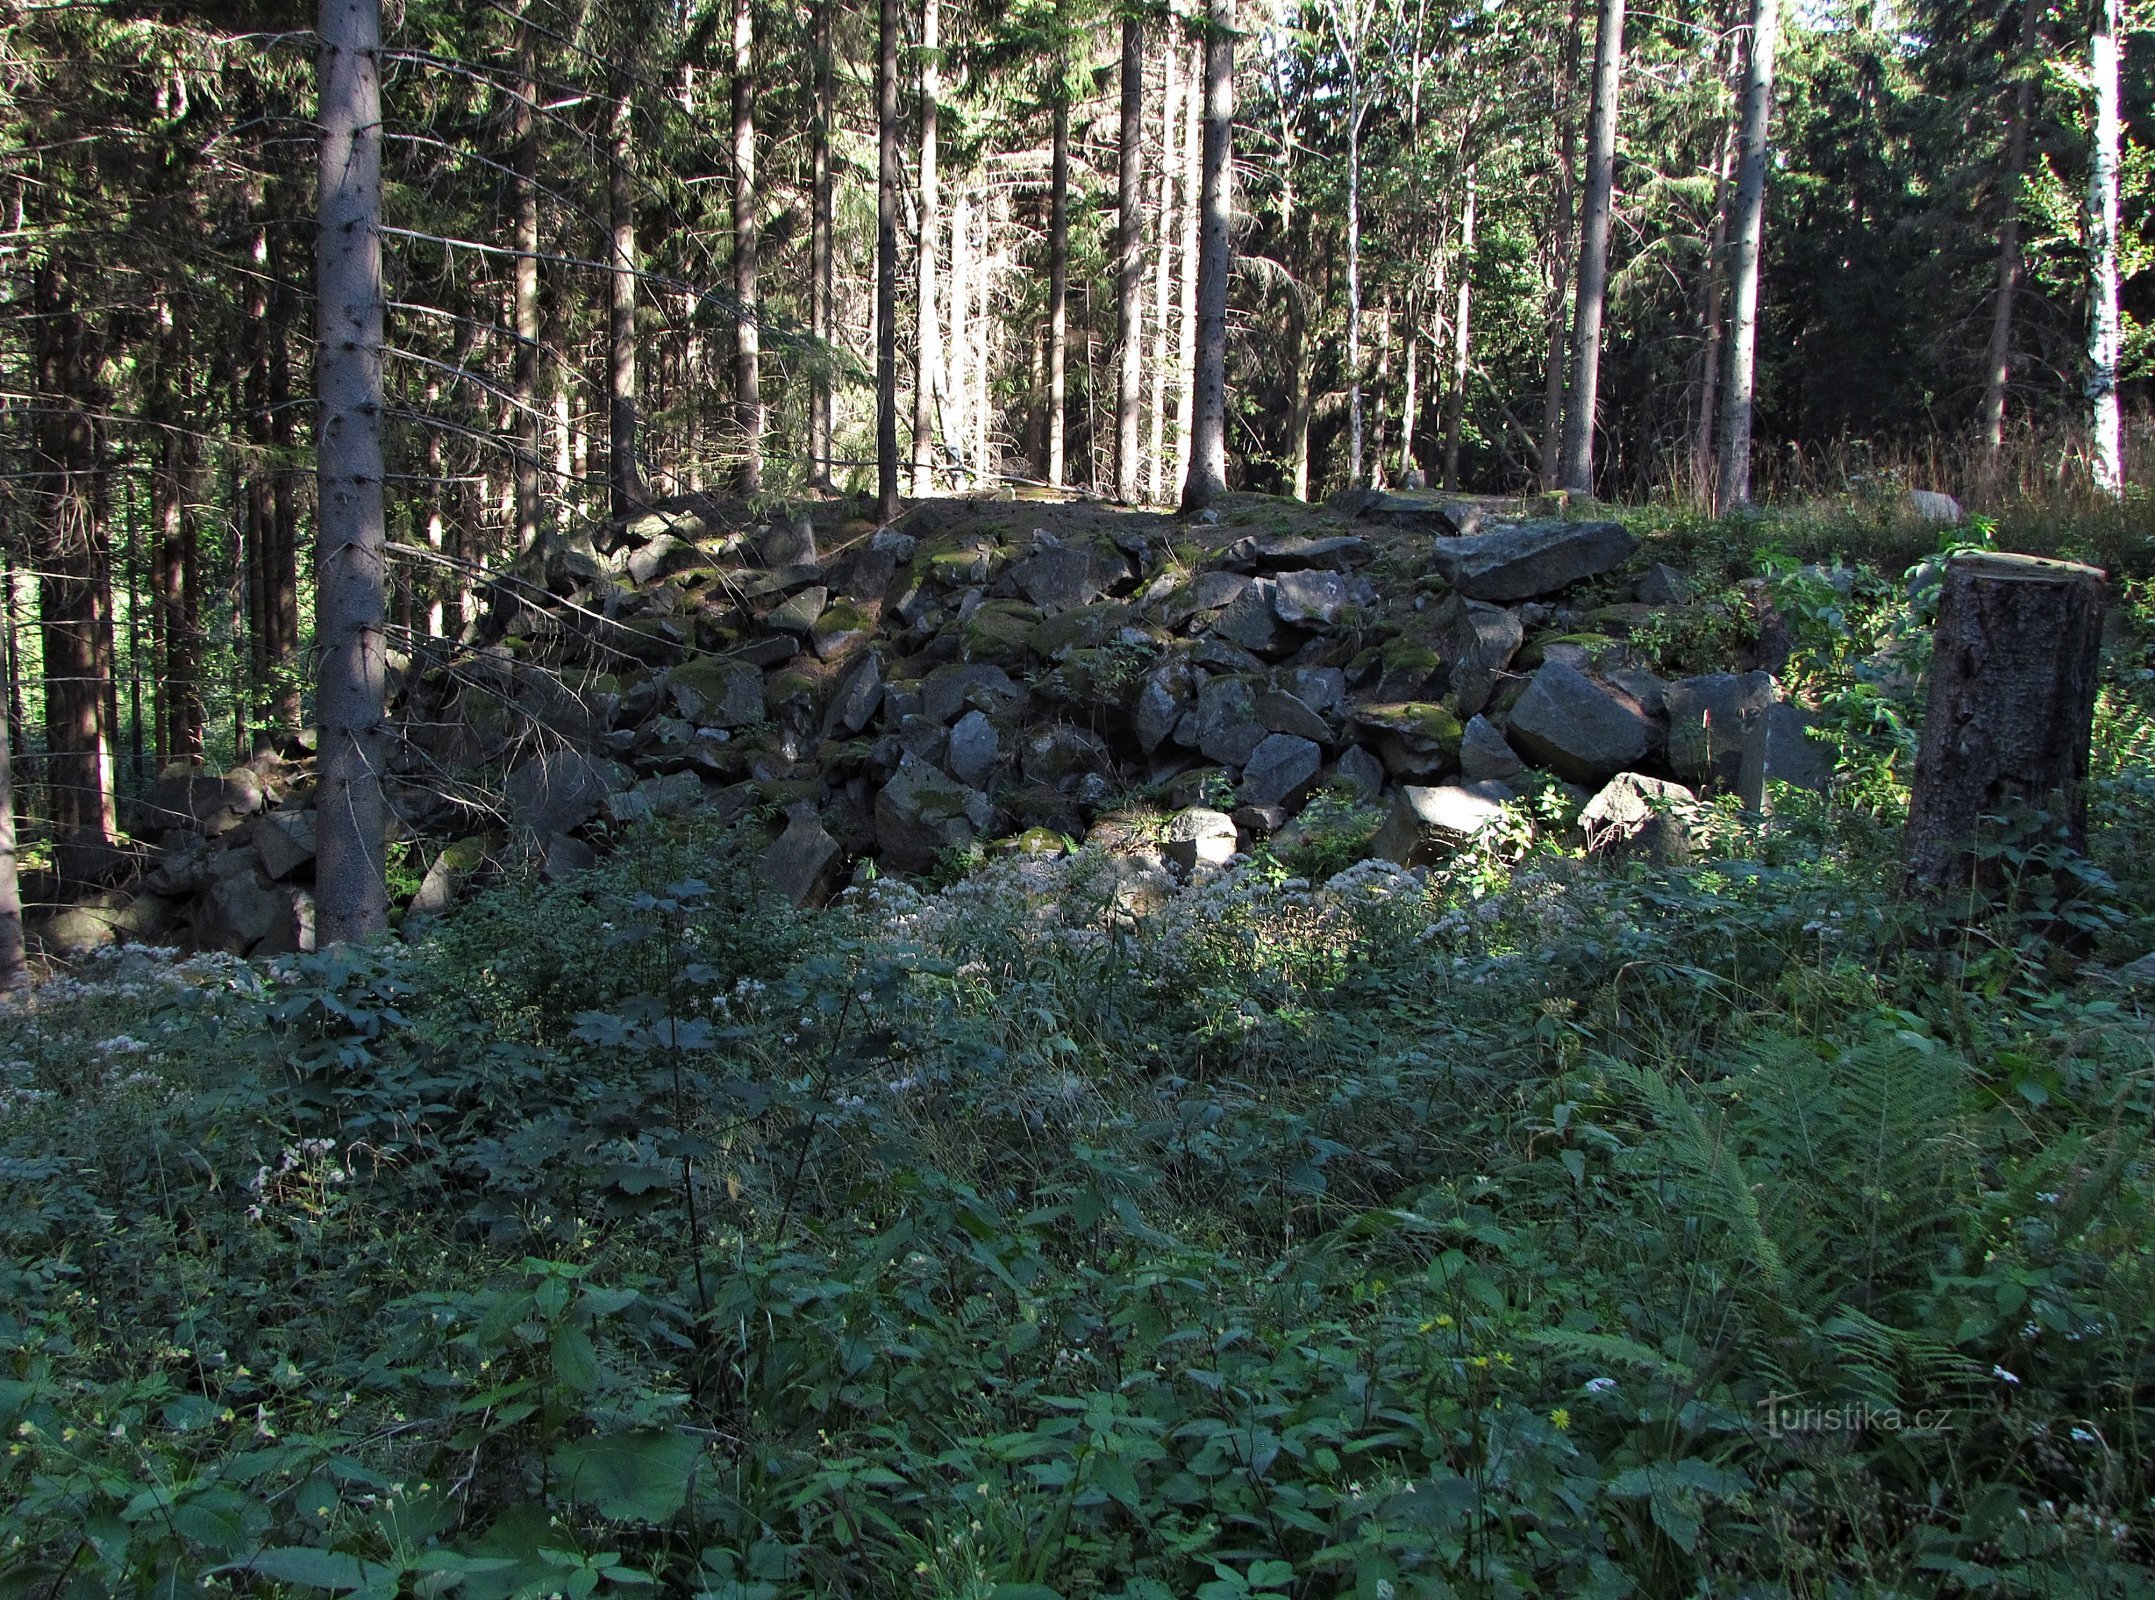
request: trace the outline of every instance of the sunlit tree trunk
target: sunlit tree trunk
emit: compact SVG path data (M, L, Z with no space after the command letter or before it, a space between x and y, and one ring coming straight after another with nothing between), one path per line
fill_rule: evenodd
M533 548L539 540L542 510L541 418L539 409L540 311L540 266L538 258L540 222L538 101L538 31L529 14L533 0L522 0L516 24L516 77L511 87L510 126L512 144L515 265L513 293L515 348L512 359L512 392L515 414L515 511L514 548L520 552Z
M1188 50L1188 67L1184 77L1183 145L1177 205L1180 234L1177 382L1175 495L1179 500L1187 483L1192 449L1195 397L1200 215L1199 197L1202 185L1203 85L1205 76L1202 44L1192 43Z
M815 0L812 28L814 102L811 124L811 333L823 346L813 361L810 382L809 448L811 481L826 488L832 484L834 413L832 374L828 362L836 346L833 243L834 191L831 158L831 127L834 91L832 16L835 0Z
M1065 440L1067 392L1067 303L1069 246L1069 108L1067 90L1062 81L1063 66L1058 59L1053 109L1049 230L1049 274L1047 316L1046 452L1045 475L1049 484L1060 488L1065 480Z
M1192 440L1189 471L1180 503L1185 514L1202 510L1225 489L1225 366L1229 277L1231 269L1229 222L1232 210L1232 143L1235 0L1208 0L1203 48L1203 124Z
M743 450L738 481L742 494L755 495L762 490L764 410L760 384L760 229L754 108L754 25L752 0L734 0L731 100L732 119L733 235L735 294L738 305L735 320L734 420Z
M1571 371L1560 477L1561 487L1584 494L1593 492L1593 439L1598 399L1598 369L1606 293L1625 0L1600 0L1577 288L1572 334Z
M974 271L971 246L972 204L970 190L960 189L953 201L950 226L949 325L947 330L943 433L951 451L960 463L961 478L968 478L977 464L970 449L971 345L973 333L969 308Z
M317 628L318 641L317 936L323 945L369 938L386 928L384 765L386 546L383 500L382 383L384 300L380 246L382 121L379 80L379 0L321 0L319 19L319 197L317 239L318 529Z
M0 718L0 992L19 990L28 983L18 867L10 731Z
M1749 504L1755 350L1764 205L1775 52L1778 28L1778 0L1752 0L1750 45L1748 49L1732 253L1727 375L1723 394L1715 498L1717 511Z
M1552 218L1548 248L1547 343L1539 467L1544 490L1560 487L1568 327L1566 312L1573 244L1577 141L1574 90L1577 75L1582 26L1581 0L1571 0L1553 109L1558 130L1557 162L1553 177Z
M1144 29L1142 20L1135 11L1125 14L1122 25L1117 214L1117 341L1118 361L1116 475L1117 497L1126 504L1138 501L1141 494L1140 432L1142 405L1142 362Z
M2119 55L2121 43L2121 0L2098 0L2090 41L2089 64L2095 111L2090 152L2087 206L2090 323L2086 391L2089 413L2092 483L2098 494L2115 500L2123 494L2118 379L2121 345L2118 272L2120 121Z
M2020 211L2026 169L2029 126L2033 108L2036 56L2043 5L2040 0L2023 0L2021 33L2014 61L2015 92L2007 120L2004 157L1999 179L1999 244L1994 302L1985 358L1985 385L1981 413L1981 448L1978 471L1979 486L1985 494L1996 494L2004 436L2016 301L2024 271Z
M1735 145L1734 130L1725 122L1716 157L1715 207L1705 260L1701 318L1702 347L1699 385L1690 450L1689 469L1690 487L1701 503L1710 507L1713 500L1714 445L1724 336L1724 273L1731 195L1731 166Z
M609 458L612 515L618 519L631 517L647 498L637 456L640 430L635 333L638 270L631 155L633 74L625 64L615 65L609 92L606 147L606 177L610 230L608 350Z
M920 65L917 82L919 194L916 264L915 341L916 361L911 448L911 494L922 498L932 493L935 436L935 398L942 385L940 375L943 359L937 302L937 241L939 229L938 148L940 25L939 0L922 0Z
M900 25L898 0L880 0L877 78L878 180L875 328L877 405L876 435L879 520L888 523L899 515L896 371L896 296L898 265L899 159L899 127L898 56Z
M1172 36L1161 54L1163 66L1160 155L1155 213L1154 308L1151 357L1152 373L1148 443L1147 499L1157 504L1166 497L1165 423L1168 394L1171 306L1172 264L1179 226L1175 208L1181 49Z
M1447 399L1443 484L1447 490L1456 489L1466 386L1471 364L1470 321L1472 272L1475 248L1477 183L1471 166L1465 178L1460 241L1460 266L1453 326L1453 356L1451 386Z

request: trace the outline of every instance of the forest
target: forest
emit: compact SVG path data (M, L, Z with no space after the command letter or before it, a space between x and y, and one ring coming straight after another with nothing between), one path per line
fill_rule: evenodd
M1210 1600L1999 1596L2131 1600L2155 1588L2155 84L2140 0L876 0L322 0L0 1L0 1600L172 1595Z

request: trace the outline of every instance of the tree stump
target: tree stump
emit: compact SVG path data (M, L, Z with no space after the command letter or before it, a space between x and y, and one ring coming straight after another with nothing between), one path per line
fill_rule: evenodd
M1986 835L1997 835L1983 820L2031 807L2048 815L2062 840L2078 852L2086 846L2086 785L2104 603L2105 573L2089 566L2016 554L1955 556L1947 565L1936 623L1927 713L1915 769L1905 851L1908 884L1920 891L2002 888L2003 862L1977 848Z

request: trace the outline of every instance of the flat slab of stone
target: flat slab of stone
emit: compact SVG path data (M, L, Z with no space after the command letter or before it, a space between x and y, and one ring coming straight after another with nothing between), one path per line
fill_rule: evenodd
M1287 733L1270 733L1258 744L1245 764L1238 796L1247 805L1262 807L1291 805L1305 795L1314 782L1322 764L1322 749L1315 741Z
M1318 568L1344 572L1366 564L1373 556L1366 541L1355 535L1340 535L1312 538L1281 534L1248 535L1229 546L1222 559L1227 565L1274 572L1297 568Z
M1460 594L1472 599L1508 603L1547 595L1621 565L1636 549L1636 540L1620 523L1612 521L1572 522L1551 519L1524 523L1472 538L1438 539L1433 552L1433 568Z

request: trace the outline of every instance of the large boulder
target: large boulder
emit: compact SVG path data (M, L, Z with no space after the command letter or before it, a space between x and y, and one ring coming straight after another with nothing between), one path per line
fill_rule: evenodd
M787 827L759 858L758 873L767 887L797 908L819 902L827 895L843 848L825 829L813 803L802 801L786 809Z
M1459 758L1462 775L1470 782L1507 779L1517 775L1525 764L1513 750L1502 732L1483 715L1475 715L1467 721L1461 741Z
M1514 798L1514 791L1498 781L1401 788L1394 796L1385 821L1371 844L1372 855L1402 865L1421 865L1456 849L1502 819L1504 804Z
M616 762L566 749L542 753L525 762L509 775L504 787L511 814L519 826L537 836L566 832L592 819L609 795L627 786L627 774Z
M1373 555L1366 541L1355 535L1337 535L1313 538L1282 534L1254 534L1236 541L1222 554L1225 565L1246 570L1283 571L1294 568L1312 568L1345 571L1367 564Z
M1088 547L1063 545L1036 534L1036 551L1013 566L1008 575L1022 594L1046 616L1086 605L1104 593L1110 575L1103 570L1104 564Z
M1163 662L1148 672L1140 687L1131 714L1132 731L1142 751L1149 755L1168 739L1183 716L1190 709L1193 697L1190 674L1186 667L1176 662Z
M876 846L886 865L901 872L926 872L944 850L967 846L988 827L992 812L987 795L959 782L907 752L901 759L897 771L875 798L874 815Z
M1511 603L1548 594L1620 566L1636 548L1635 538L1615 521L1569 522L1554 519L1530 522L1469 538L1439 539L1434 548L1433 566L1460 594L1470 599Z
M1256 715L1264 727L1272 733L1293 735L1321 744L1330 743L1334 735L1326 722L1298 696L1280 689L1272 689L1258 695L1255 704Z
M1825 792L1834 771L1830 749L1808 736L1815 719L1800 706L1778 699L1748 726L1738 790L1747 809L1766 810L1770 797L1769 783L1782 783L1816 792Z
M1313 740L1288 733L1270 733L1256 746L1244 767L1238 796L1247 806L1292 806L1301 800L1313 784L1322 765L1322 748Z
M1507 731L1510 744L1529 759L1573 781L1595 782L1640 763L1652 747L1658 729L1635 703L1564 662L1550 661L1541 667L1511 712Z
M1237 677L1222 677L1209 680L1198 693L1195 714L1196 746L1209 760L1238 767L1247 761L1268 732L1258 716L1256 698L1248 682Z
M1211 807L1193 806L1179 812L1168 821L1162 855L1186 874L1198 866L1223 866L1239 849L1238 830L1230 816Z
M945 752L945 764L953 777L968 787L982 788L1001 755L1000 732L986 714L975 708L967 712L951 728Z
M826 711L823 730L826 737L844 734L859 734L870 724L883 701L885 689L880 659L872 652L862 657L842 680Z
M1770 673L1758 671L1740 674L1720 673L1695 676L1668 684L1662 695L1667 722L1667 754L1669 769L1682 783L1704 788L1734 791L1741 778L1747 729L1777 698L1775 681Z
M264 813L254 825L253 841L269 877L274 880L286 879L313 860L316 852L316 840L313 815L308 811L290 810Z
M1281 572L1274 580L1273 603L1276 615L1282 622L1307 627L1330 626L1353 600L1354 590L1349 578L1342 572L1316 569Z
M1667 863L1679 863L1688 858L1689 842L1681 813L1692 805L1697 796L1683 785L1632 772L1617 773L1583 808L1577 821L1590 854L1636 855Z
M1276 586L1273 580L1261 578L1250 582L1213 623L1213 632L1239 646L1260 656L1273 657L1286 652L1297 636L1279 617L1275 604Z
M1525 631L1517 615L1510 610L1455 594L1439 607L1433 619L1433 644L1446 666L1449 690L1461 716L1471 716L1486 707L1499 679L1523 643Z
M701 657L673 669L667 681L667 695L683 720L693 725L738 728L762 721L766 715L763 673L755 667L742 662Z
M922 710L935 723L948 724L971 706L991 711L1022 698L1023 693L1002 667L989 662L950 663L932 670L921 683Z
M1020 771L1026 783L1052 789L1063 794L1073 793L1088 775L1103 774L1112 766L1112 758L1101 738L1087 730L1068 723L1052 723L1026 731L1019 743ZM954 759L958 732L954 728L952 743Z
M1412 701L1361 705L1350 712L1349 721L1369 737L1390 776L1397 779L1433 778L1455 770L1463 732L1459 718L1443 705L1429 702Z

